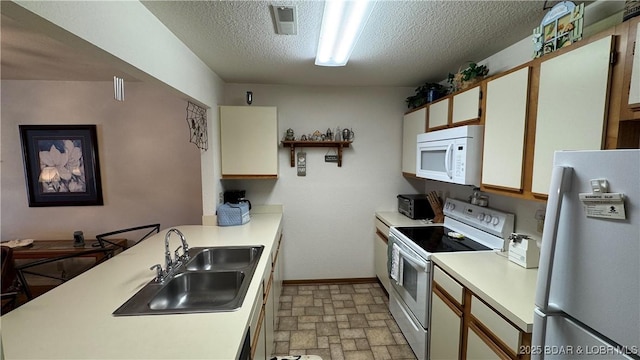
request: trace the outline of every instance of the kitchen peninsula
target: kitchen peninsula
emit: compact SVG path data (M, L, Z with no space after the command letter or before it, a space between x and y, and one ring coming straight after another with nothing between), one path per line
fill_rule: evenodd
M167 229L118 255L102 264L41 296L2 317L2 349L7 359L189 359L237 359L252 317L255 300L263 295L263 279L271 267L271 252L278 248L282 227L282 212L252 214L251 221L245 225L228 227L187 225L175 227L185 235L190 247L264 245L265 249L258 263L243 304L238 310L229 312L114 317L111 313L150 281L156 274L148 269L153 265L164 261L164 239ZM173 250L180 245L178 237L171 237L169 246Z

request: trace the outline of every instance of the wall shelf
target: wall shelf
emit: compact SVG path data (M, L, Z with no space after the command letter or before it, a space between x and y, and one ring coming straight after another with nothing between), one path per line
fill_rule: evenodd
M291 141L283 140L282 143L283 147L290 147L290 163L291 167L295 167L295 149L298 147L333 147L337 148L338 154L338 167L342 167L342 152L343 148L348 148L353 141L296 141L298 140Z

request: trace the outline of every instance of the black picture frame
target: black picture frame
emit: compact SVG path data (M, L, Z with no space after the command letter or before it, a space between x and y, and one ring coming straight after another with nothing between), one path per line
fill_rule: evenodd
M103 197L98 152L96 125L19 125L29 207L66 206L80 206L103 205Z

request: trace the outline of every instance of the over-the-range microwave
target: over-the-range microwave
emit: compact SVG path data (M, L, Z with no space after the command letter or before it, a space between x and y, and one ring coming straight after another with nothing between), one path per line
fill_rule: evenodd
M417 156L416 173L417 177L458 184L480 186L481 177L484 125L467 125L420 134L417 137Z

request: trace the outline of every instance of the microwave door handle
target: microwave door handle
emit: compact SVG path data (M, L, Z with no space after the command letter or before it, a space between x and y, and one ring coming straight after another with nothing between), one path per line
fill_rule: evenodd
M453 151L453 144L449 144L446 151L445 156L445 168L447 176L451 179L452 178L452 174L451 167L452 169Z

